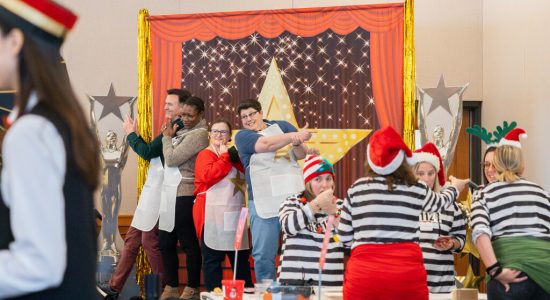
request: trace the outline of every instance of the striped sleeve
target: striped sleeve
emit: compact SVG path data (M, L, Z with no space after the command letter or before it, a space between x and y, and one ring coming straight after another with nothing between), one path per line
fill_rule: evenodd
M458 196L458 190L454 186L450 186L442 191L441 193L434 192L426 187L426 199L423 203L422 211L426 212L438 212L440 211L455 201Z
M461 210L459 209L457 205L453 203L454 209L453 208L454 214L454 216L450 233L450 235L454 237L459 241L460 245L459 249L454 250L458 253L461 252L465 244L466 232L466 222Z
M282 231L289 236L293 236L306 227L311 221L308 217L306 213L300 204L298 200L300 195L296 195L289 197L281 204L279 212L279 220L281 227Z
M472 196L471 195L472 199L472 202L474 202L480 199L481 195L481 192L484 187L485 186L480 186L479 188L474 190L471 192Z
M340 241L347 248L351 247L354 233L353 228L351 210L351 202L349 194L349 191L348 191L341 210L340 221L338 227L338 233Z
M477 239L483 234L485 234L492 238L492 234L490 226L489 212L482 194L479 199L472 203L471 218L472 240L475 245Z

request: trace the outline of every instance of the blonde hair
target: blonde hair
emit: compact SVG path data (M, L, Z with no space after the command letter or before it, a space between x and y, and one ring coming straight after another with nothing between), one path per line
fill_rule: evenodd
M493 160L494 167L498 174L496 179L500 182L506 182L511 183L520 179L520 175L523 174L525 167L523 156L520 148L508 145L504 145L497 148Z
M426 161L421 161L423 162L419 162L414 165L413 169L415 176L421 163L425 163L433 167L435 172L435 178L433 187L428 187L433 190L431 191L440 192L441 190L441 186L439 182L438 172L437 171L435 166ZM417 177L418 179L418 176Z

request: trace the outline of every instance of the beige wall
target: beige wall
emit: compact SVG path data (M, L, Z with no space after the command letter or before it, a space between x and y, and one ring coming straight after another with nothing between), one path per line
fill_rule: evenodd
M503 118L516 119L530 131L532 137L525 148L532 157L543 157L542 150L534 150L534 137L543 136L541 128L536 132L535 124L546 121L540 109L535 110L533 103L517 105L515 99L538 101L536 105L545 105L543 89L549 78L544 72L544 65L548 66L550 55L544 51L547 41L538 42L533 39L544 35L544 28L550 25L543 15L550 7L545 1L459 0L415 0L415 19L417 59L417 82L420 87L434 87L441 74L445 74L447 85L471 84L464 96L464 100L484 100L484 125L491 127ZM79 13L80 19L64 47L64 54L74 86L86 110L88 105L85 95L106 95L109 83L114 82L118 95L137 95L136 37L137 33L137 16L139 8L148 8L151 15L245 10L274 9L353 4L384 3L396 1L308 1L304 0L258 1L219 1L205 0L201 1L171 0L158 1L128 0L62 0L61 2ZM135 154L131 151L123 176L123 202L121 214L132 214L135 207L136 195L135 189L137 164ZM543 182L542 166L533 159L528 159L528 175L536 181ZM108 118L103 123L102 130L109 128L120 128L120 122L113 118ZM512 15L521 12L524 17L518 26L509 25ZM504 108L514 106L518 108L513 110ZM498 106L502 101L508 106ZM550 188L548 179L545 187ZM534 13L534 18L526 19ZM510 30L518 35L510 35ZM523 39L520 34L528 35ZM536 9L541 5L545 9ZM488 111L499 111L493 114Z
M463 96L463 100L481 100L483 87L482 68L482 0L415 0L415 36L417 72L417 85L423 88L436 86L442 73L445 77L445 83L449 86L461 86L470 83Z
M521 1L517 0L485 0L483 6L483 100L483 119L486 126L493 128L504 120L514 120L528 132L529 138L522 142L526 163L526 172L525 177L540 184L548 190L550 186L550 177L548 173L550 166L550 160L547 152L550 147L548 128L550 128L550 101L549 97L550 79L550 31L550 1L540 0Z

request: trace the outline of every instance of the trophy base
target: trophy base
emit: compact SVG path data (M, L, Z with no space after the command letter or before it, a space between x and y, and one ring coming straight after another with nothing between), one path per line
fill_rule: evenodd
M107 260L112 261L113 265L115 265L119 262L120 256L120 252L116 250L110 249L106 249L104 250L100 250L98 253L99 261L103 261L106 259L103 259L107 257L111 258Z
M108 283L112 276L116 266L115 258L119 259L115 256L107 255L103 255L99 254L98 257L97 267L96 274L96 284ZM103 251L99 251L100 253Z

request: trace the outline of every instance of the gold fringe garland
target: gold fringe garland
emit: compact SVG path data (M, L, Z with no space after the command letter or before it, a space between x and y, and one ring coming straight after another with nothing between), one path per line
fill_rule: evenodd
M149 13L147 9L140 9L138 17L138 102L137 125L137 131L146 143L152 141L152 78L151 65L152 55L151 50L150 31L148 19ZM144 279L145 275L150 274L152 271L145 253L141 246L135 263L136 267L136 282L140 287L141 295L144 296ZM145 181L149 162L139 157L138 164L137 195L139 196Z
M415 116L416 112L415 107L415 79L416 75L415 60L414 27L414 0L405 0L404 33L404 84L403 88L404 94L404 104L403 137L404 141L410 149L414 150L415 140Z
M478 270L475 272L481 275L479 276L475 276L473 268L472 261L480 261L481 259L479 253L472 240L472 230L469 224L471 224L471 211L473 199L473 194L469 191L467 197L465 201L457 203L463 213L466 217L467 224L466 229L466 238L465 245L461 253L461 256L468 256L469 265L465 276L455 276L456 280L460 282L463 288L474 288L479 289L481 283L485 277Z

